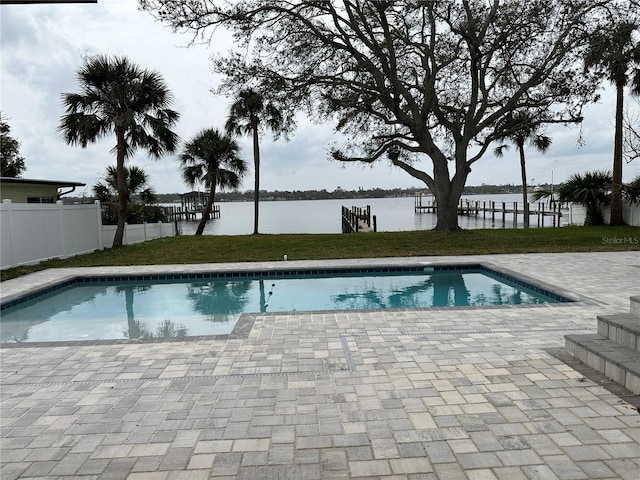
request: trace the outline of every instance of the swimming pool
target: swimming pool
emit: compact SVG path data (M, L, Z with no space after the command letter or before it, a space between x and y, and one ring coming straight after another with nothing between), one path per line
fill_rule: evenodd
M243 314L348 310L519 305L567 302L569 298L481 265L469 265L304 269L161 275L77 277L2 305L2 317L0 321L0 342L7 343L117 339L145 339L230 334Z

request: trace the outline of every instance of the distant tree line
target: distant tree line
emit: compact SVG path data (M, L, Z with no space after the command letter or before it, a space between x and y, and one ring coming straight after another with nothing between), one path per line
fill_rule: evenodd
M375 188L371 189L345 190L339 188L331 192L325 189L317 190L300 190L286 191L277 190L273 191L261 190L260 195L261 200L268 201L299 200L348 199L383 198L412 197L418 192L429 193L426 188L399 188L387 189ZM479 186L467 186L464 191L464 195L516 194L522 193L522 185L483 185ZM216 192L216 199L223 202L244 201L248 202L254 200L254 193L251 189L246 191ZM169 203L180 203L180 193L166 193L164 194L155 194L155 201L162 204ZM85 203L93 201L94 197L69 197L63 197L64 203ZM550 190L552 186L548 183L539 186L544 190Z
M412 197L418 192L429 193L428 188L402 188L384 189L380 188L349 190L339 188L331 192L325 189L317 190L303 190L284 191L278 190L272 191L260 190L260 200L271 201L294 200L352 199L377 198ZM483 194L499 194L522 193L522 185L482 185L480 186L467 186L464 190L464 195ZM222 192L216 195L218 200L227 202L234 201L251 201L253 197L253 191L233 191L231 192ZM158 202L163 203L180 202L180 194L158 194ZM551 185L543 185L544 188L551 188Z

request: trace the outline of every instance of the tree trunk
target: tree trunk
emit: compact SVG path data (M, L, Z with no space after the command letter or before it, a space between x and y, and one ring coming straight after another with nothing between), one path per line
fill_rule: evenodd
M253 234L258 234L259 212L259 199L260 177L260 164L259 141L257 121L252 125L253 133L254 168L255 183L254 186L254 229Z
M212 211L214 202L215 188L215 184L214 182L210 189L209 195L200 221L195 233L195 235L202 235L204 229Z
M523 145L518 145L520 157L520 162L521 170L523 203L524 215L524 228L529 228L529 206L528 199L527 182L526 169L524 149Z
M436 231L453 232L461 230L458 224L458 205L464 186L467 175L458 171L451 180L449 176L447 161L444 157L439 161L434 161L433 192L437 206L437 223L435 229Z
M621 195L623 161L622 160L623 134L623 116L624 94L624 84L617 84L616 89L615 133L614 144L614 153L611 192L611 212L610 225L624 225L622 210L622 193Z
M125 153L125 140L124 131L120 128L116 128L117 147L116 145L117 153L116 173L118 196L118 221L113 242L113 247L117 247L122 246L123 242L125 223L127 218L128 204L124 167Z
M443 155L438 152L432 159L434 169L432 178L424 172L415 168L411 165L397 160L397 156L391 159L393 164L406 172L413 177L425 183L435 198L436 206L437 223L435 229L439 231L452 232L461 230L458 224L457 208L467 177L471 170L465 163L464 158L458 158L457 162L459 166L458 170L452 179L449 178L448 159Z
M449 196L438 195L434 193L437 205L437 223L435 229L436 231L453 232L461 230L458 224L458 220L457 209L460 196L448 195Z

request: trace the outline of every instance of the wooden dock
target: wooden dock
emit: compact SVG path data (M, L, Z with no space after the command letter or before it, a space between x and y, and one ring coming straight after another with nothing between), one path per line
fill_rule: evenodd
M182 206L175 206L163 207L165 213L171 221L178 220L195 220L199 217L201 217L204 211L204 206L188 209ZM214 219L220 218L220 206L215 204L209 218Z
M354 206L350 209L342 205L342 211L341 215L342 223L342 233L377 232L377 220L375 215L372 216L370 206L365 207L367 208L359 208Z
M201 218L208 200L209 194L208 192L193 191L181 195L181 205L179 206L165 207L165 212L172 221L185 220L195 220L199 217ZM220 206L214 203L209 219L215 219L220 218Z
M523 220L527 214L530 220L532 216L536 217L538 227L544 227L546 217L552 217L552 227L560 226L562 214L560 202L552 202L550 205L540 202L533 204L528 203L524 204L520 203L520 208L518 202L473 201L461 199L457 207L457 213L461 216L480 216L494 220L498 217L505 225L507 221L507 215L512 215L513 224L516 225L518 220L518 216L522 216ZM423 194L419 192L415 194L414 209L415 213L437 213L437 204L432 194ZM529 224L532 225L531 220Z

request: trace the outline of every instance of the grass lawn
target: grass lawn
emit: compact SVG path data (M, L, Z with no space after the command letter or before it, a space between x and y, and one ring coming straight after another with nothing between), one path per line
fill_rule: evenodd
M165 238L114 249L107 249L62 260L57 259L42 262L38 264L12 268L0 272L0 280L5 280L29 273L49 268L130 265L268 261L281 260L286 253L289 260L307 260L355 258L489 254L530 253L609 251L640 250L640 227L604 227L581 227L469 230L448 234L432 231L388 232L352 234L293 234L226 236L184 236Z

